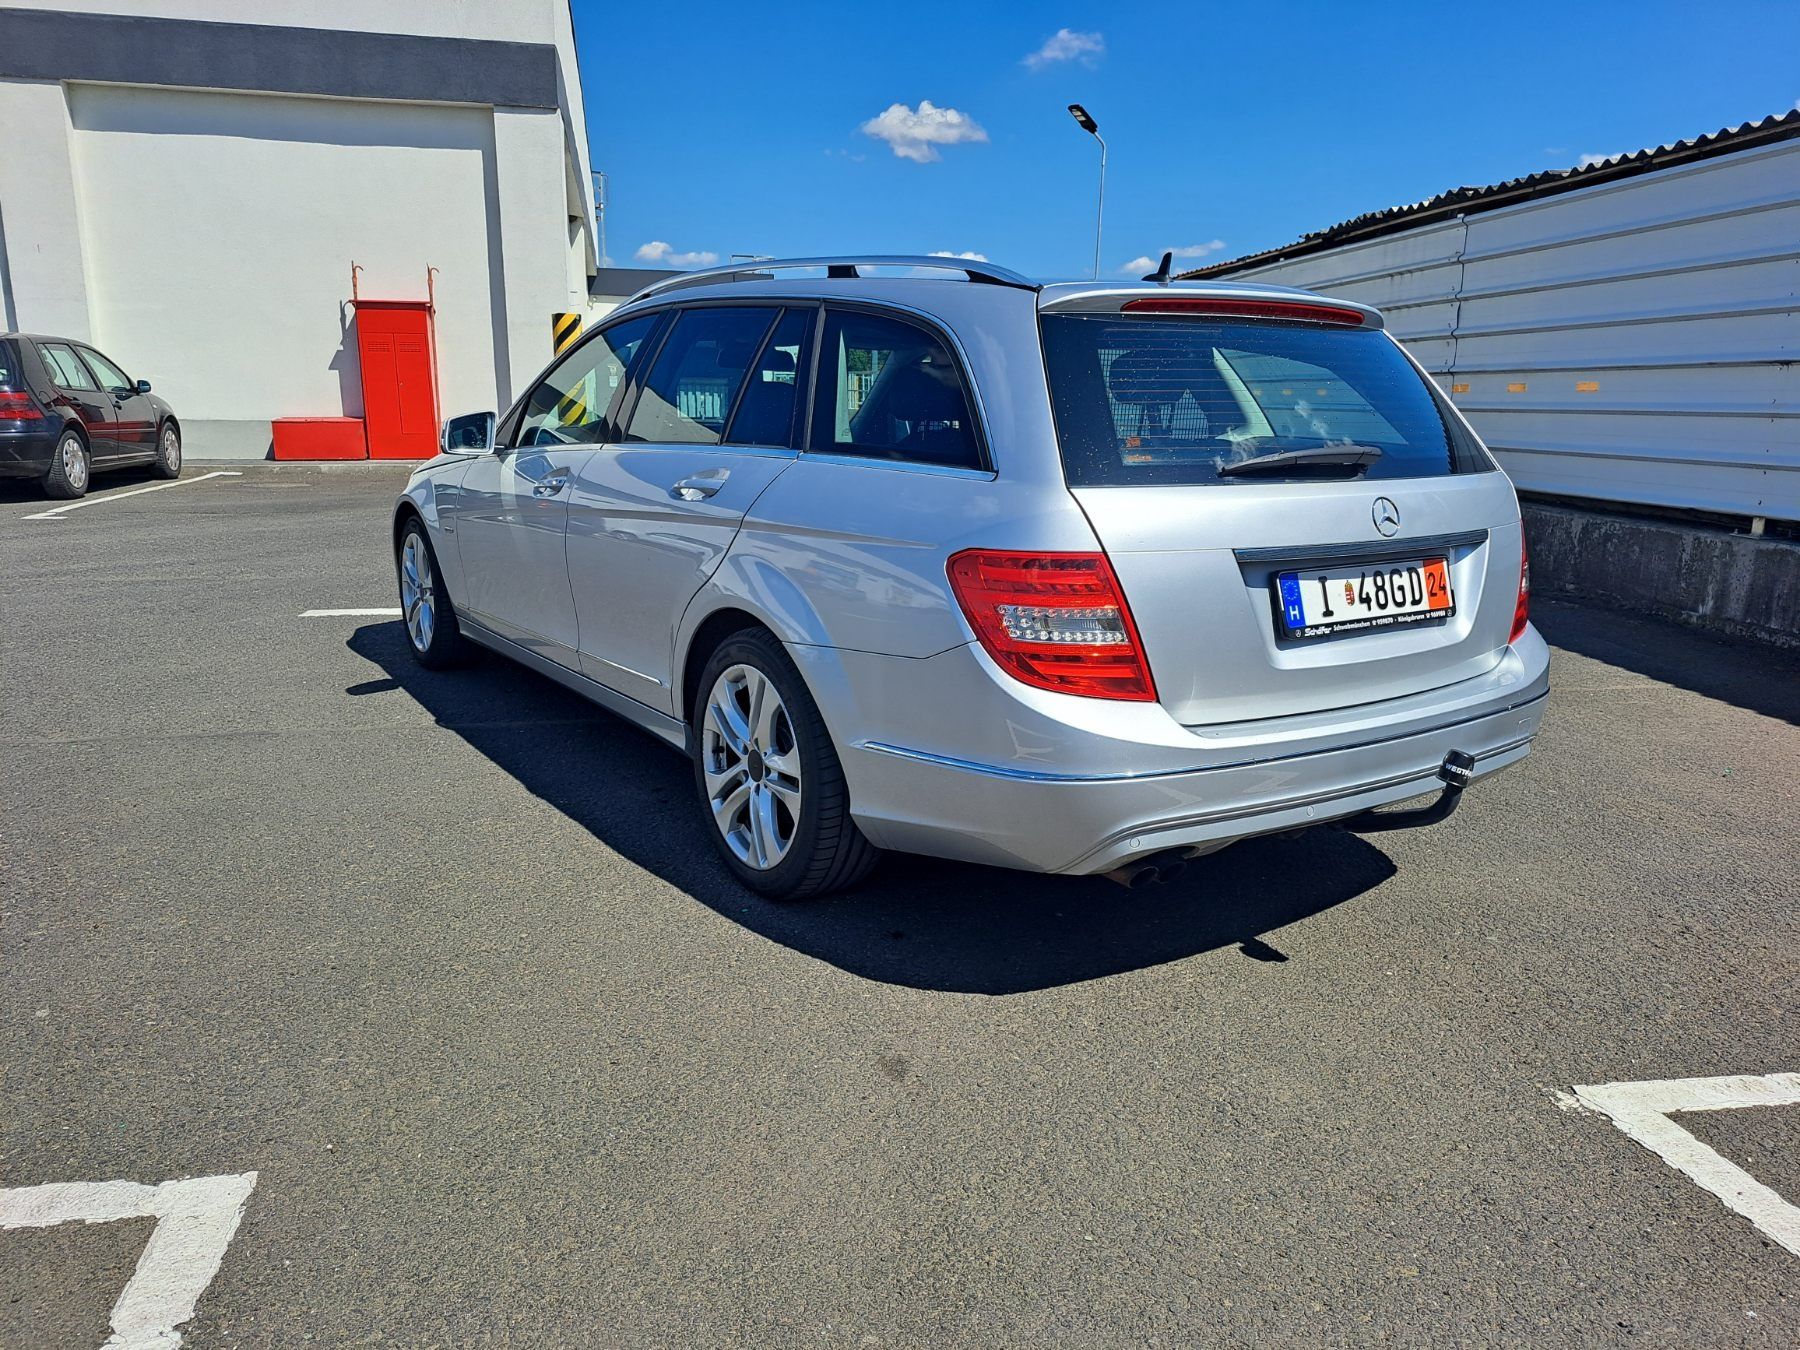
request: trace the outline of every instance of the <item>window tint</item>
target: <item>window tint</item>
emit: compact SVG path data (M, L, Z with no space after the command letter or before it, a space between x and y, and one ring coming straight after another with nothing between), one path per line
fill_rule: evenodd
M93 391L98 388L92 377L69 346L62 344L41 344L39 349L53 381L62 388Z
M733 444L798 448L799 419L803 409L807 363L805 359L816 314L812 309L788 309L783 315L762 351L739 400L727 438Z
M969 468L983 467L969 400L956 364L942 342L922 327L895 318L828 309L819 364L810 450Z
M1280 323L1105 315L1050 315L1041 320L1049 380L1067 480L1074 485L1222 483L1358 476L1372 480L1484 471L1493 467L1478 445L1442 409L1432 387L1379 331ZM1233 467L1276 454L1287 456L1254 473ZM1337 458L1315 452L1344 450Z
M595 444L615 439L608 431L607 414L634 355L656 326L660 316L653 313L614 324L582 344L534 389L524 408L518 431L510 443L515 446Z
M107 389L135 389L134 385L125 374L109 361L91 348L81 348L79 352L93 372Z
M740 385L777 313L773 308L722 306L681 311L668 338L663 342L637 400L626 437L628 441L712 445L720 442Z

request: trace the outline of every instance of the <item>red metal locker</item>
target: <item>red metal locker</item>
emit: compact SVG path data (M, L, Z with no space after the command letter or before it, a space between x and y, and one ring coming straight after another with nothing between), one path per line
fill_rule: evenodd
M371 459L425 459L437 454L439 431L432 302L428 301L378 301L359 299L355 302L368 454Z

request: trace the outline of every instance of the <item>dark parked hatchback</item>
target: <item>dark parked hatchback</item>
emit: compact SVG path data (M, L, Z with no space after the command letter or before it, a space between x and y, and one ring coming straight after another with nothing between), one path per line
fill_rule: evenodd
M177 478L181 468L181 430L171 407L152 393L148 380L133 380L116 364L87 344L63 338L12 333L0 334L0 477L38 479L50 497L73 498L84 495L94 472L148 463L160 478Z

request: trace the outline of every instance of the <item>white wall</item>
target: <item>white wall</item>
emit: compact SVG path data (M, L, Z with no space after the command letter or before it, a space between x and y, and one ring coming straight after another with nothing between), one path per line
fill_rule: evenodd
M504 327L493 117L487 109L102 86L70 86L75 170L95 342L135 375L150 378L191 428L195 455L211 450L198 423L216 423L215 435L254 434L232 426L282 416L361 415L360 380L348 307L351 260L361 265L361 293L371 298L425 298L427 265L436 266L439 387L454 406L494 406L511 374L496 362L494 333Z
M1800 141L1790 140L1459 218L1230 274L1325 292L1381 307L1392 330L1452 393L1520 487L1558 495L1800 520Z
M0 328L52 332L76 338L90 338L89 296L84 274L75 182L70 163L71 131L66 103L60 86L35 82L0 81L0 255L4 291L0 291Z

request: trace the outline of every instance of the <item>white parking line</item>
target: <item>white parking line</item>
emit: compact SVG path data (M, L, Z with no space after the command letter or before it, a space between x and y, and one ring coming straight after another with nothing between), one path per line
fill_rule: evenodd
M181 1344L180 1326L193 1318L198 1300L218 1270L258 1175L254 1172L168 1181L152 1186L125 1180L52 1184L0 1190L0 1228L41 1228L69 1222L104 1223L149 1216L157 1220L133 1273L111 1310L111 1333L104 1350L171 1350Z
M102 504L147 493L193 484L220 477L242 476L241 471L213 471L195 477L178 479L103 496L89 496L49 510L25 516L24 520L38 520L59 519L69 512L96 504Z
M303 611L300 616L305 618L344 617L399 617L402 612L399 607L391 608L363 608L317 609Z
M1800 1073L1777 1073L1763 1076L1732 1076L1576 1086L1573 1093L1581 1104L1609 1117L1620 1130L1659 1156L1791 1253L1800 1256L1800 1209L1670 1120L1669 1113L1724 1110L1800 1104Z

